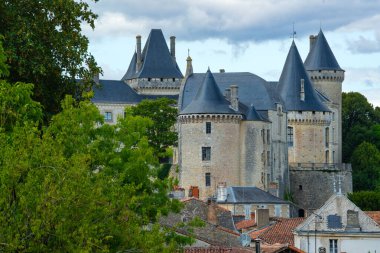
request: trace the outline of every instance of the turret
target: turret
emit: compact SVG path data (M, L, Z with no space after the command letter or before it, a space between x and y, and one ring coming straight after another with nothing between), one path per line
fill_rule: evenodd
M329 99L326 103L332 112L332 122L329 130L331 139L329 143L330 149L330 163L342 163L342 129L341 125L342 123L341 119L342 89L342 84L344 80L344 70L339 65L321 29L317 36L310 35L310 43L311 47L308 55L305 61L305 67L316 89L326 97Z
M205 75L194 98L188 105L183 108L179 114L178 121L180 164L179 165L181 169L179 181L180 185L188 192L191 187L197 187L199 190L199 197L203 199L217 195L216 190L219 183L224 182L228 185L240 185L240 178L239 157L238 153L240 149L239 133L240 123L243 117L241 113L237 110L232 109L230 103L221 93L212 73L208 70Z
M279 93L283 101L288 112L288 127L287 131L288 139L288 151L289 163L326 163L326 154L329 150L324 141L326 137L325 130L329 125L331 120L330 109L320 100L306 71L294 41L293 41L286 60L278 85Z

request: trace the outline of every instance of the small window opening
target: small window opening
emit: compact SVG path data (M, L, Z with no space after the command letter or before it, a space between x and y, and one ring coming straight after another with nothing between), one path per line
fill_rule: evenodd
M205 173L205 186L211 186L211 173Z
M211 132L211 122L206 122L206 134L210 134Z

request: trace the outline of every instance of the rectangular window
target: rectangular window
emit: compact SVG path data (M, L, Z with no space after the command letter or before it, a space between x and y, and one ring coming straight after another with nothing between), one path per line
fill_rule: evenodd
M265 144L265 131L263 128L261 131L262 141L263 139L263 144Z
M326 127L325 130L325 147L327 148L329 145L329 127Z
M267 160L267 165L270 166L270 151L267 151L267 158L266 156Z
M210 161L211 159L211 147L202 147L202 161Z
M287 127L287 135L288 143L288 147L292 147L294 143L293 142L293 127Z
M273 216L277 217L281 217L281 205L276 205L274 206L275 208L275 215Z
M330 239L329 242L329 253L338 253L338 250L337 239Z
M270 141L270 131L268 128L267 133L267 142L269 145Z
M206 122L206 134L210 134L211 132L211 122Z
M205 186L211 186L211 173L205 173Z
M104 120L107 122L112 122L112 112L105 112L104 116Z

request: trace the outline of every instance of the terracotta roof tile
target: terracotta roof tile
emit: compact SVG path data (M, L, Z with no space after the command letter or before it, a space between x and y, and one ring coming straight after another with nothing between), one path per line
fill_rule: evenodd
M249 220L243 220L239 222L238 221L235 225L236 229L244 229L255 226L256 224L255 220L251 220L253 219Z
M242 248L232 247L234 248L228 247L209 247L205 248L201 247L188 247L183 251L186 253L250 253L254 252L254 249L252 248Z
M269 244L276 244L274 243L285 244L294 245L294 237L293 232L296 227L306 218L300 217L298 218L286 218L278 219L278 222L268 227L266 227L260 230L251 232L250 235L252 239L259 238L265 242Z
M365 211L365 213L377 223L380 225L380 211Z

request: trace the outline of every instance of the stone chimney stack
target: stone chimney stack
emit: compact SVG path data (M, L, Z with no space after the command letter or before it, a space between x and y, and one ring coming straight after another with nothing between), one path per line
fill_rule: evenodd
M313 47L317 39L317 35L311 35L309 36L310 46L309 50L310 52Z
M137 35L136 38L136 56L137 54L136 70L137 72L141 70L142 63L141 46L141 35Z
M231 100L230 98L231 107L233 110L238 111L238 102L239 104L238 95L238 86L236 85L231 85L230 88L231 94L230 96Z
M301 81L300 86L301 84L300 89L300 99L301 101L305 101L305 96L304 83L304 79L299 80Z
M175 41L176 37L175 36L171 36L170 39L170 52L173 59L174 60L176 60L175 53Z
M187 64L185 76L186 77L191 76L189 75L193 74L192 59L189 55L186 60L187 62Z
M220 202L225 202L227 199L227 191L226 182L220 182L218 183L217 194L217 201Z
M257 228L259 228L265 226L269 224L269 209L256 209L255 219L256 219Z

